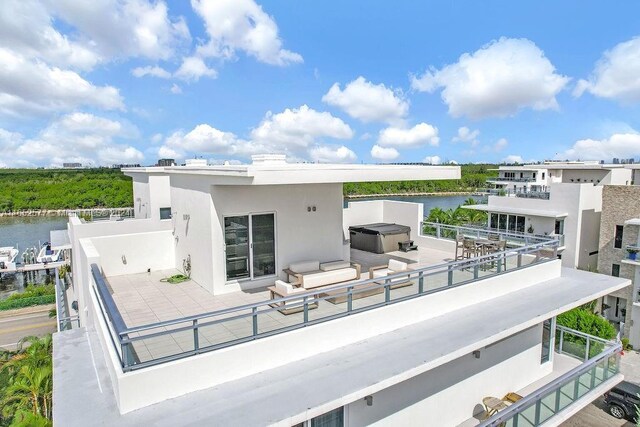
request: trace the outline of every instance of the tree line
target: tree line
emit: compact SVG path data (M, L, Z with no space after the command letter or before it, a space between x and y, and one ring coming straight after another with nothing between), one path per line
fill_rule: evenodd
M68 170L60 169L0 169L0 212L8 212L26 210L68 209L104 207L128 207L133 205L132 180L117 169L96 168L94 169Z
M495 165L485 164L481 165L461 165L461 179L455 180L409 181L373 182L345 183L343 191L345 196L354 195L397 194L422 193L455 192L468 192L475 191L480 188L485 188L487 179L498 175Z

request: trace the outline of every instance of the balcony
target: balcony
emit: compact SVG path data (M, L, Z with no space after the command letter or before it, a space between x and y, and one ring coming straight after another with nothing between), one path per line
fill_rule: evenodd
M526 233L514 231L507 231L485 227L469 226L456 226L425 221L421 223L422 235L435 237L439 239L455 240L459 234L467 238L482 239L489 239L494 236L498 236L500 240L505 240L509 248L521 247L532 244L537 244L545 242L557 241L557 248L564 248L564 235L542 235Z
M481 422L479 427L533 427L540 426L558 416L561 421L581 408L622 380L619 370L619 354L622 348L620 343L605 340L563 327L559 325L556 330L555 343L555 359L567 356L582 363L568 370L544 385L528 393L520 400L488 419Z
M375 310L404 301L419 298L462 285L470 286L483 279L554 260L558 242L548 236L517 235L513 233L496 232L513 244L506 251L459 261L445 261L453 258L453 253L423 247L409 254L399 253L395 256L414 257L407 272L390 275L383 279L366 279L325 287L283 298L269 299L269 292L264 289L213 296L193 281L180 287L164 283L160 279L174 271L164 271L106 278L97 264L91 264L91 289L100 308L100 314L108 328L111 342L123 371L132 371L277 335L359 313ZM283 315L274 304L285 303L291 308L299 309L298 313ZM456 227L436 225L437 232L442 236L456 231ZM399 279L403 279L403 287L396 286ZM481 235L481 229L473 229L474 234Z
M640 256L639 258L638 254L640 251L640 246L634 245L628 245L626 248L626 253L625 258L621 261L624 263L633 265L640 266Z
M532 182L536 182L536 179L532 178L521 178L497 177L493 177L495 178L490 178L486 180L489 182L495 181L498 182L525 182L523 183Z
M546 191L529 191L505 189L486 189L482 191L488 195L504 197L513 197L535 199L550 200L550 192Z

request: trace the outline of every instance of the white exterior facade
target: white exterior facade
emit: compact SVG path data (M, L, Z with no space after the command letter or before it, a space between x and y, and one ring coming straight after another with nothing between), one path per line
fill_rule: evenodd
M602 209L602 190L604 185L628 185L631 181L631 171L619 165L602 165L595 163L553 163L536 168L538 190L527 188L518 188L515 194L489 195L487 204L471 206L471 208L489 212L489 226L496 229L496 222L501 223L501 214L508 220L510 230L543 235L563 235L563 245L562 258L564 266L585 269L593 271L597 268L597 260L600 216ZM520 167L500 167L500 174L520 170L530 170L528 166ZM510 226L511 220L520 220L520 231ZM531 191L544 193L531 195ZM491 216L496 213L499 217Z
M55 334L54 422L64 426L85 425L97 419L108 425L176 425L181 423L231 425L297 425L340 409L343 426L432 424L452 427L475 419L484 396L502 396L510 392L526 392L555 378L564 356L553 353L555 315L629 285L628 280L563 269L559 260L524 254L529 263L494 273L485 272L472 280L357 311L314 323L319 310L309 312L304 327L267 334L231 345L131 370L124 369L122 358L125 351L113 342L118 316L135 317L135 310L124 314L99 292L107 292L100 280L114 280L135 288L134 277L181 266L190 258L192 278L215 299L256 291L275 281L288 263L313 258L325 261L348 258L348 226L376 222L392 222L411 226L411 239L421 248L454 254L455 242L422 235L423 205L388 201L358 202L342 208L342 182L370 179L433 179L459 176L459 168L402 168L308 165L298 168L266 164L256 167L219 169L169 168L171 221L152 216L127 221L86 223L71 217L68 229L73 249L73 290L79 306L81 329ZM226 281L224 219L230 216L273 213L276 239L276 274L256 280ZM138 193L152 212L168 201L152 195L152 186L139 179ZM162 329L182 345L181 323ZM79 399L92 404L92 413L86 416L76 410ZM590 402L588 395L566 410L565 416ZM611 386L622 379L618 373L601 386ZM543 323L552 322L551 336L543 333ZM275 311L268 313L286 321L293 318ZM187 325L198 320L180 312ZM431 276L425 280L427 288L440 278ZM251 324L224 323L250 329ZM143 295L141 304L155 304ZM346 303L330 310L344 310Z

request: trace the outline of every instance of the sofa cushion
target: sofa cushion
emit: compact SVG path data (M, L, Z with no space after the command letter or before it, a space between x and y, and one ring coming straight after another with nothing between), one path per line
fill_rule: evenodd
M289 267L290 270L296 273L303 273L312 271L316 271L320 269L319 265L319 261L302 261L295 263L291 263Z
M274 285L277 291L282 294L286 294L293 293L294 289L292 285L281 280L276 280Z
M388 260L388 268L397 272L398 271L403 271L407 270L408 266L408 264L404 262L393 259Z
M324 271L303 275L302 285L305 289L309 289L313 288L342 282L355 279L357 278L357 269L350 267L341 269L328 271L324 272Z
M320 270L323 271L330 271L344 268L348 268L352 266L351 265L350 262L346 261L339 260L339 261L328 262L322 263L320 265Z

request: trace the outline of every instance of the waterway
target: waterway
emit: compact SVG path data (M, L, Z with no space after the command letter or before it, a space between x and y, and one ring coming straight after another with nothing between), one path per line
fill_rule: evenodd
M22 253L29 248L35 248L39 250L39 244L43 243L49 240L49 233L51 230L66 229L67 217L4 217L0 219L0 246L13 246L18 248L20 252L16 261L22 262ZM49 283L52 279L52 275L47 275L43 272L27 276L21 273L9 275L4 273L0 281L0 300L4 299L8 296L13 293L22 291L26 283Z
M454 209L463 204L467 199L472 198L478 202L480 202L482 198L481 197L466 195L451 195L441 196L432 195L428 196L397 196L371 197L351 199L345 198L344 205L346 207L348 202L354 202L370 200L392 200L418 203L422 203L424 207L424 213L425 217L428 216L431 209L438 207L444 210L450 209Z

